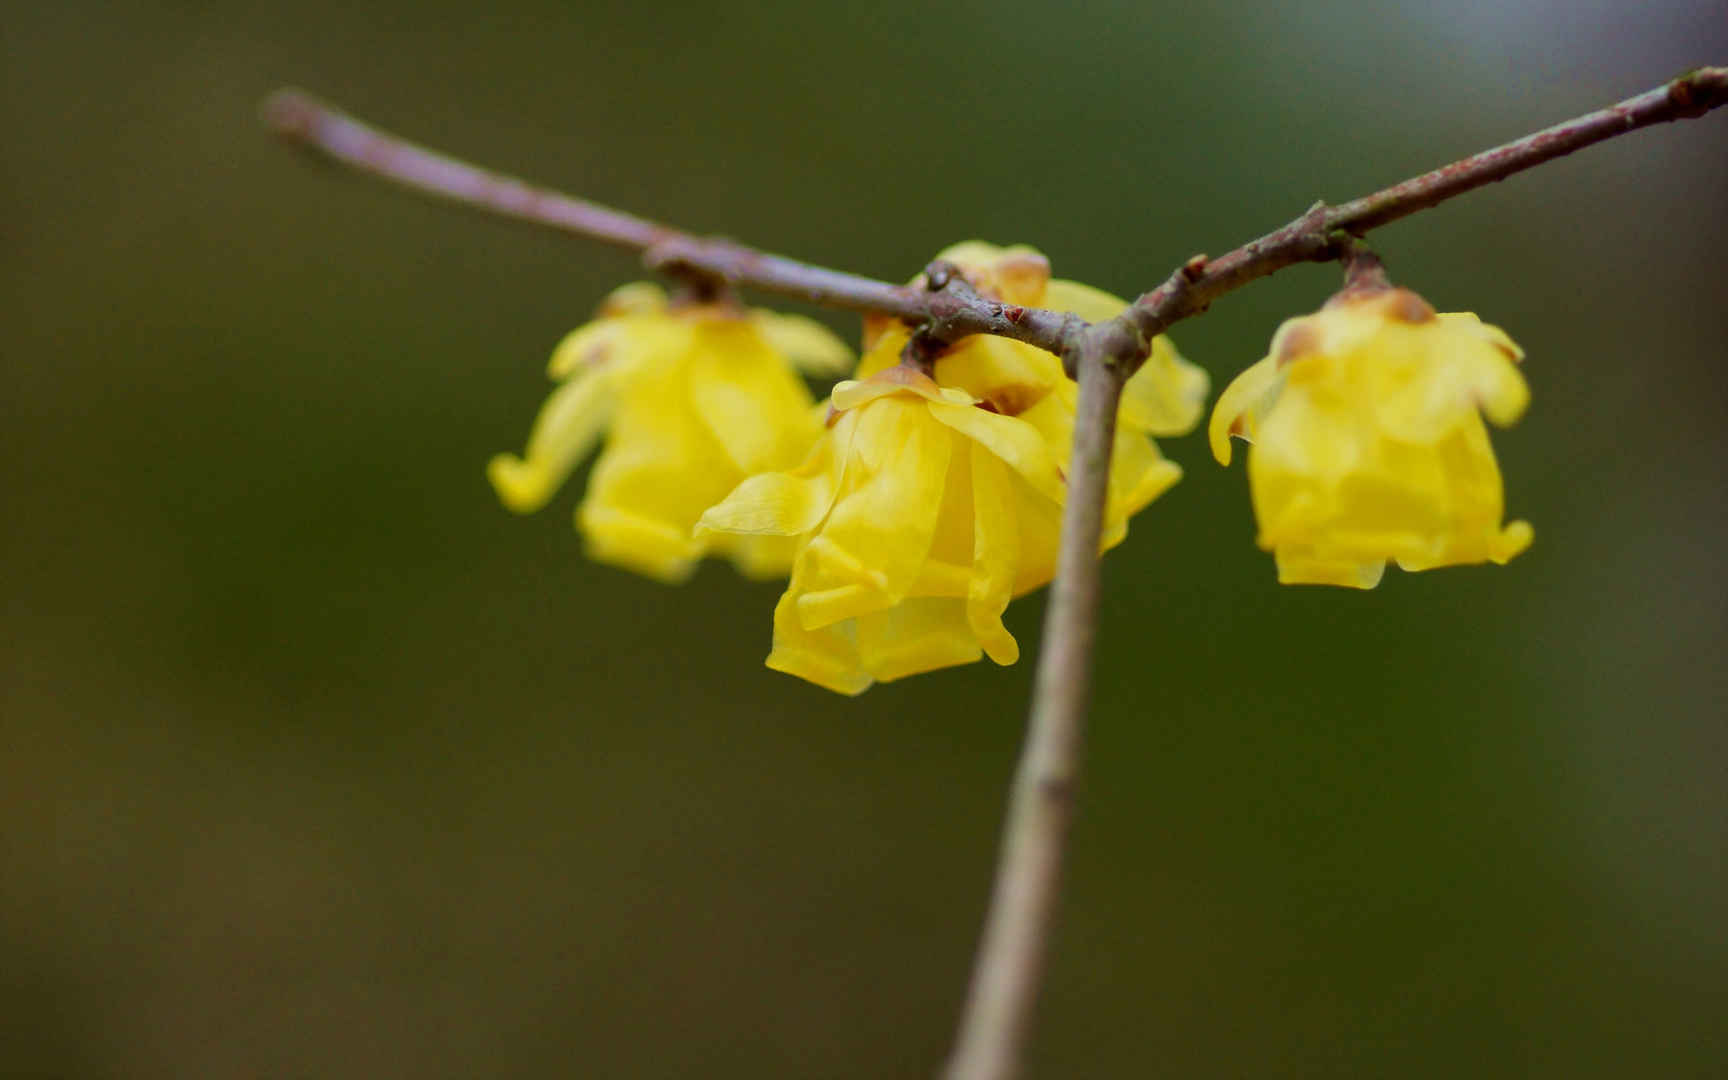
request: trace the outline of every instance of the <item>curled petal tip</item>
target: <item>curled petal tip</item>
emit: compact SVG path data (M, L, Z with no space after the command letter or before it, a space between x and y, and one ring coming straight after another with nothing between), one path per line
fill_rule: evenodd
M511 454L500 454L493 457L487 467L487 477L504 506L514 512L524 514L531 513L543 507L549 499L553 489L542 469Z
M1528 521L1517 520L1507 524L1501 533L1496 549L1492 555L1492 561L1498 564L1504 564L1527 550L1533 542L1534 530Z

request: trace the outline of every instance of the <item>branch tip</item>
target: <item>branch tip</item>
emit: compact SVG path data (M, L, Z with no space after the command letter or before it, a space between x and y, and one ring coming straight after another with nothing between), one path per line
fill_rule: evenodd
M295 87L283 87L273 92L264 99L259 108L259 119L272 133L284 138L306 140L315 132L319 116L326 108L311 95Z

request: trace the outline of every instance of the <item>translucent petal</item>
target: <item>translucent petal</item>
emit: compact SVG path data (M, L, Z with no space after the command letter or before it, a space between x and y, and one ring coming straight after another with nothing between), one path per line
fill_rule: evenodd
M1019 524L1015 516L1014 479L1003 462L981 442L970 443L975 548L970 586L966 598L966 615L971 630L984 651L999 665L1016 663L1019 655L1018 644L1002 623L1002 616L1013 594L1019 553Z
M966 605L962 601L943 598L909 598L885 610L857 619L857 640L861 666L877 680L885 682L916 674L977 661L983 653L967 622Z
M698 538L704 543L706 554L722 556L730 560L739 573L748 579L765 581L785 578L793 565L801 542L798 537L771 535L712 535Z
M810 581L812 589L851 583L878 589L891 604L908 594L931 547L955 436L931 417L927 402L900 394L875 400L859 413L841 496L834 503L817 540L813 540L806 556L826 560L825 581Z
M1154 339L1152 351L1143 365L1125 385L1118 416L1120 426L1157 436L1180 436L1192 430L1202 414L1210 383L1209 377L1204 370L1184 360L1167 337L1160 335Z
M935 366L936 381L943 387L961 389L977 400L986 402L997 412L1010 416L1017 415L1040 400L1066 379L1060 361L1052 354L1028 345L998 337L977 335L965 339L938 359Z
M834 409L842 411L855 409L881 398L896 395L914 395L931 402L965 406L975 404L977 399L960 389L940 387L929 377L908 368L896 366L884 369L865 379L843 381L834 387L830 399Z
M854 380L864 380L898 364L903 350L911 335L911 330L897 320L893 320L883 329L862 355L853 376Z
M646 330L651 339L657 326L663 329L674 328L679 320L667 315L667 295L658 284L651 282L636 282L616 288L600 305L595 319L568 334L554 350L549 366L549 376L562 379L582 367L603 365L620 350L639 351L647 343L629 344L626 340L632 332Z
M543 406L531 431L524 459L503 453L494 457L488 465L487 475L504 505L517 513L529 513L542 507L560 487L579 461L589 453L610 419L614 403L610 382L604 373L588 371L578 373L555 389Z
M841 414L833 428L819 438L804 461L795 470L779 473L764 473L746 478L721 501L703 512L695 528L698 535L712 532L763 535L800 536L814 532L828 513L840 490L857 420L857 413Z
M1096 322L1115 317L1127 307L1127 302L1112 294L1082 283L1054 278L1049 283L1039 306L1052 310L1072 313L1090 322Z
M1279 372L1274 356L1269 356L1240 373L1224 390L1214 407L1208 430L1209 443L1216 460L1222 465L1228 466L1232 458L1231 435L1239 435L1253 442L1260 417L1271 405L1281 381Z
M604 364L620 340L626 336L624 324L618 320L604 320L586 324L566 335L555 348L548 364L548 376L554 379L564 379L586 368L595 368Z
M1004 416L974 407L934 404L929 406L930 414L937 420L984 447L1020 474L1037 491L1058 503L1065 497L1065 485L1060 464L1044 434L1021 417Z
M1517 366L1524 356L1523 351L1498 327L1482 323L1475 315L1468 313L1443 313L1438 316L1441 322L1458 335L1472 340L1477 346L1466 353L1470 367L1468 379L1475 401L1494 424L1504 427L1517 421L1528 406L1530 396L1528 386Z
M1050 263L1042 253L1027 245L1000 246L981 241L973 240L952 245L938 254L937 258L955 264L980 294L1010 303L1031 306L1039 305L1050 279Z
M1497 326L1483 322L1474 313L1459 312L1457 313L1439 313L1437 317L1444 323L1453 323L1468 330L1503 353L1508 359L1515 363L1521 362L1525 356L1524 350L1514 342L1504 330Z
M808 475L792 473L764 473L746 478L721 502L704 511L696 526L697 535L712 532L764 535L797 536L814 531L827 513L836 493L837 477L824 470Z
M679 562L692 562L706 551L706 543L693 537L691 531L705 509L725 498L742 476L689 402L683 368L671 364L638 369L621 395L605 448L594 467L577 521L595 558L663 578L675 578L689 570Z
M751 312L750 319L771 349L785 358L797 369L811 375L829 377L840 375L851 368L854 358L852 350L822 323L808 317L757 309Z
M791 585L779 600L774 613L772 647L765 664L768 668L790 674L841 694L856 695L868 688L875 681L863 669L858 654L856 624L848 622L815 630L806 630L798 616L796 606L803 582L795 570Z
M1106 524L1125 524L1128 518L1145 507L1180 480L1182 473L1180 466L1163 458L1156 446L1148 437L1135 431L1119 427L1116 433L1109 479L1109 494L1106 511Z
M676 584L687 580L705 551L705 546L665 519L634 513L624 505L589 499L578 508L576 522L586 541L586 554L595 561L624 568L667 584Z
M1275 557L1279 584L1319 584L1340 586L1367 590L1375 588L1381 581L1385 568L1384 560L1357 563L1319 558L1308 552L1280 548Z
M615 289L601 302L597 314L603 318L619 316L660 313L666 311L669 301L664 288L656 282L644 281L626 284Z
M1062 506L1033 491L1018 474L1011 474L1014 517L1018 531L1018 541L1013 596L1019 596L1049 583L1054 575L1059 554Z
M811 425L809 392L797 377L746 320L714 320L696 328L688 361L688 389L691 407L741 474L791 467L805 455L821 430Z

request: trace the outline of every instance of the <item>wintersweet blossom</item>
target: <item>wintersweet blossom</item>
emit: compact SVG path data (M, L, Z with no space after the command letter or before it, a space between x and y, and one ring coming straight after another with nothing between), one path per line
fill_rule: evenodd
M1384 288L1342 292L1314 315L1285 321L1273 339L1270 355L1240 374L1220 396L1209 426L1210 444L1221 465L1230 463L1232 434L1250 441L1248 471L1261 548L1274 552L1280 582L1374 588L1390 559L1407 570L1510 560L1531 544L1533 528L1522 520L1503 525L1503 483L1482 417L1504 427L1520 418L1530 394L1517 366L1524 353L1504 332L1469 313L1439 313L1409 290Z
M590 557L670 583L686 579L704 555L728 556L742 573L754 577L778 577L788 573L797 543L777 536L691 535L700 514L750 474L794 466L822 431L822 418L796 370L838 375L851 360L851 351L820 324L804 318L713 303L674 303L654 284L638 283L614 291L593 321L567 336L552 355L548 373L561 382L541 409L522 457L500 453L488 465L488 476L505 507L524 514L541 508L603 437L604 444L575 517Z
M1020 649L1001 621L1009 600L1048 582L1054 574L1076 392L1054 355L1009 340L982 336L964 339L935 360L934 378L897 363L909 333L904 327L876 322L856 378L834 388L828 429L798 468L751 477L700 519L697 535L791 538L800 546L791 581L776 607L768 666L842 693L857 694L877 682L989 657L999 664L1015 663ZM1180 468L1163 458L1147 434L1181 434L1198 421L1206 390L1206 375L1180 359L1168 341L1160 338L1152 358L1131 383L1118 423L1102 548L1121 542L1129 518L1180 478ZM1055 307L1095 319L1117 314L1125 302L1083 285L1049 280L1048 263L1032 249L967 244L943 252L980 292L1008 302Z

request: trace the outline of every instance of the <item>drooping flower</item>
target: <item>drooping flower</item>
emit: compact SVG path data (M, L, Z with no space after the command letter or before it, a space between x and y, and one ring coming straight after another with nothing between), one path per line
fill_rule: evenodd
M1270 355L1240 374L1220 396L1209 425L1210 444L1221 465L1230 463L1232 434L1250 441L1248 471L1261 548L1274 552L1280 583L1374 588L1390 559L1407 570L1510 560L1529 546L1534 532L1524 520L1502 525L1504 487L1482 416L1503 427L1520 418L1530 394L1517 365L1524 354L1504 332L1469 313L1437 313L1413 291L1384 288L1344 291L1313 315L1285 321L1273 339Z
M699 515L750 474L795 465L819 436L822 418L795 369L835 375L850 361L851 351L821 325L805 318L714 303L671 304L659 286L641 282L616 290L594 320L567 336L554 352L548 372L561 383L541 409L522 457L500 453L488 465L488 476L505 507L525 514L541 508L603 436L605 442L575 518L590 557L670 583L686 579L704 555L726 556L749 577L777 577L789 572L796 542L770 536L691 535Z
M1016 662L1019 647L1001 620L1010 599L1047 583L1054 574L1076 395L1056 356L1006 339L980 336L961 340L935 360L934 379L897 363L909 333L903 326L876 323L856 378L834 388L828 429L799 468L751 477L701 518L697 533L791 538L800 545L791 580L776 609L769 667L851 695L874 683L989 657L1000 665ZM1204 373L1181 360L1168 341L1160 338L1153 356L1131 382L1119 419L1102 547L1111 547L1125 536L1127 519L1180 478L1180 468L1163 458L1147 434L1179 434L1197 423L1207 387ZM1075 283L1050 281L1047 261L1030 249L967 244L943 252L981 292L1008 302L1070 310L1094 320L1119 313L1124 301Z

